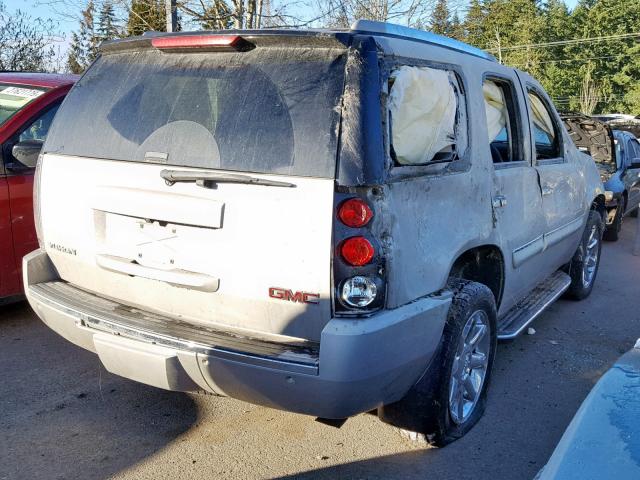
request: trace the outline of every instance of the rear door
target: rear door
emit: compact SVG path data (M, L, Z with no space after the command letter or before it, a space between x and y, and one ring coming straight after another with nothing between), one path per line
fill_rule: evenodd
M10 221L11 217L9 199L9 189L2 162L0 162L0 298L17 293L18 287L18 278L15 266L11 228Z
M38 248L38 242L35 230L33 208L33 178L38 155L43 144L60 103L58 100L41 111L36 118L32 119L2 146L7 174L8 191L10 201L12 240L14 248L17 275L21 279L22 261L23 256Z
M322 328L331 317L331 233L338 123L344 71L344 50L327 49L285 49L278 47L260 47L244 52L189 53L151 49L103 54L68 95L46 143L42 165L41 212L45 247L63 279L80 287L128 304L194 322L266 336L279 335L319 340Z

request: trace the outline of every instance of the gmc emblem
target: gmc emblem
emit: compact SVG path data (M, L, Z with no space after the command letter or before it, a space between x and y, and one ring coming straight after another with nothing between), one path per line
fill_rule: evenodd
M297 303L318 304L320 296L319 294L304 292L295 292L291 291L293 290L274 287L269 287L269 296L272 298L289 301Z

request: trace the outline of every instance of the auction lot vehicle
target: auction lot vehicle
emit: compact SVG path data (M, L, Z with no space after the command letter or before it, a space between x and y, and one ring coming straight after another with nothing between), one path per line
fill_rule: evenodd
M640 338L634 348L619 358L613 366L602 376L581 405L562 437L547 463L534 480L575 480L589 478L609 478L619 480L634 480L640 478L640 464L638 443L640 396Z
M23 286L21 273L23 256L37 248L38 244L34 227L32 194L33 190L33 175L39 153L54 116L62 100L77 77L71 75L41 74L14 72L0 72L0 290L0 305L22 298Z
M627 114L612 114L593 115L593 117L608 124L613 129L627 131L631 133L636 137L640 136L640 115L636 116Z
M604 240L617 241L623 221L625 215L637 216L640 202L640 144L635 136L631 132L612 129L610 124L603 123L600 119L578 114L563 114L562 118L571 137L578 148L590 154L593 158L600 173L601 178L604 183L607 215L604 236Z
M250 31L156 34L109 43L68 96L55 121L38 165L37 210L40 249L25 257L24 279L29 301L44 322L67 339L98 354L108 371L148 384L177 391L204 390L276 408L337 420L377 408L381 419L443 445L465 434L482 415L497 338L512 338L564 291L578 299L590 294L599 264L605 194L592 158L576 149L541 86L526 74L501 65L484 52L444 37L387 24L358 20L349 31Z

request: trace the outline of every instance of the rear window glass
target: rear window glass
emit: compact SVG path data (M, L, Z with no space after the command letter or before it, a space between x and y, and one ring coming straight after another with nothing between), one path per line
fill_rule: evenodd
M33 100L44 93L47 89L21 85L5 84L0 83L0 125L4 124L7 121L17 112Z
M154 50L108 54L98 59L69 94L55 120L45 145L45 152L86 157L249 172L334 177L337 133L344 73L344 52L327 49L284 49L259 47L249 52L235 53L164 53Z

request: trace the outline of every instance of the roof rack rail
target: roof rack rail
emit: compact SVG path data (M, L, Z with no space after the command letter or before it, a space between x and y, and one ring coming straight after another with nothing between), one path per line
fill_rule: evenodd
M388 36L405 38L441 46L472 55L495 62L497 61L494 56L485 51L456 40L430 32L425 31L390 23L367 20L358 20L352 24L350 29L351 33L370 33Z

